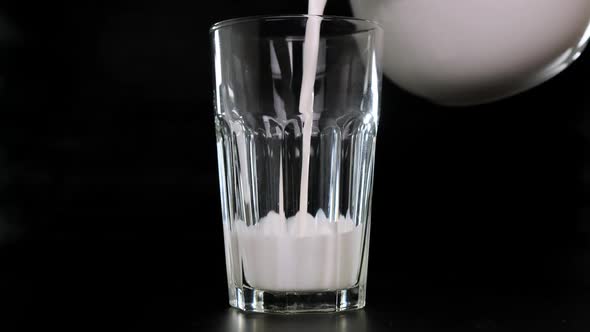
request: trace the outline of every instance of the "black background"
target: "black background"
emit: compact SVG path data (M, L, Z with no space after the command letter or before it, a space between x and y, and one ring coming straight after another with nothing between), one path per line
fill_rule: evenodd
M305 13L307 2L217 0L206 5L199 1L88 1L71 4L25 0L0 3L0 330L21 331L37 328L111 329L138 330L154 327L162 331L255 330L283 330L319 327L323 330L370 330L587 331L590 305L590 232L586 188L588 180L588 120L590 84L590 54L586 54L560 76L520 96L485 106L455 109L438 107L408 95L385 80L376 165L367 310L360 313L328 318L272 318L240 314L228 309L213 124L211 72L208 27L218 20L247 15ZM329 1L326 14L351 15L347 1Z

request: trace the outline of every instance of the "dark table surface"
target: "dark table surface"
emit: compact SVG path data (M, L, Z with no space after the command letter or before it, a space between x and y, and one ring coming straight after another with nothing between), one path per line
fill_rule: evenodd
M380 239L372 247L369 272L368 305L364 310L346 313L284 316L280 315L245 314L228 307L221 230L211 240L192 234L171 236L164 231L158 236L143 234L106 239L88 238L83 241L63 239L21 241L18 245L4 246L2 252L1 299L1 331L27 331L50 328L59 330L258 331L296 331L302 329L316 331L588 331L590 307L587 278L589 274L587 252L563 252L556 256L544 255L526 260L510 259L508 253L500 251L495 255L483 252L480 247L465 248L465 253L455 252L456 258L441 257L452 253L447 249L428 248L424 251L401 250L401 245L390 244L396 250L384 251ZM523 253L515 250L512 254L519 256Z
M85 330L232 331L590 331L590 249L589 166L590 53L585 52L573 66L546 84L508 100L478 107L455 109L441 108L412 96L385 80L377 150L368 285L368 305L365 310L343 314L290 316L245 315L228 308L213 123L208 28L215 21L237 16L305 12L306 1L214 1L206 11L194 0L149 1L35 2L23 0L0 3L0 331ZM339 15L351 14L346 1L329 1L327 12Z

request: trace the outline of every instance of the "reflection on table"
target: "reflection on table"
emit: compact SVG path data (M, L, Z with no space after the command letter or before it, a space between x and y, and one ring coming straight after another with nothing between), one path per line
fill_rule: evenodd
M368 331L368 321L364 310L359 310L348 312L325 314L303 314L289 315L244 313L235 309L228 309L218 321L218 325L219 331L252 332L300 331L313 332L317 331L352 332L359 332Z

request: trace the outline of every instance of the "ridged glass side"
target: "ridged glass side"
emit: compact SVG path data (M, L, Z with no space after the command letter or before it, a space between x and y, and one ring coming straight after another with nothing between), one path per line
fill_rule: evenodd
M301 253L301 261L287 262L281 260L294 256L286 253L251 259L263 262L243 264L249 250L258 250L255 243L249 243L247 248L239 241L262 242L264 237L278 236L282 239L290 236L303 238L311 233L290 233L279 228L271 229L256 228L257 224L270 214L277 216L273 223L297 223L296 215L299 211L301 160L301 123L296 119L282 123L269 119L263 130L253 130L246 127L239 117L224 114L216 116L218 159L228 278L229 284L239 288L256 286L256 280L248 280L248 276L256 276L245 269L263 265L278 268L294 264L301 266L312 259ZM329 222L336 226L322 228L321 233L339 240L325 246L324 251L334 251L321 259L326 262L333 258L341 265L349 261L356 266L343 268L336 265L332 267L334 273L349 274L353 271L355 277L345 284L336 276L334 284L349 288L364 284L363 268L366 264L367 236L370 214L376 133L377 129L376 119L370 114L356 112L323 128L314 128L311 153L308 211L315 219L312 227L320 227ZM330 275L329 267L308 267L306 278L312 278L309 274ZM350 233L358 232L358 238L342 231L337 223L344 223ZM350 258L337 251L341 246L348 246L341 252L350 252ZM281 251L281 243L276 242L275 247L263 249ZM287 242L284 250L303 250L302 247L289 247ZM321 257L325 253L313 252L314 257ZM293 277L292 285L302 284ZM257 270L270 271L261 267Z
M246 311L276 312L335 311L364 307L375 147L379 109L381 74L379 59L381 55L381 30L373 23L363 20L322 17L312 102L313 106L306 110L300 109L304 50L307 16L239 20L217 26L211 30L213 57L215 116L222 211L230 304ZM303 112L313 118L311 135L309 146L309 168L303 169ZM301 183L302 173L310 176L306 186ZM307 187L307 193L300 193L302 187Z

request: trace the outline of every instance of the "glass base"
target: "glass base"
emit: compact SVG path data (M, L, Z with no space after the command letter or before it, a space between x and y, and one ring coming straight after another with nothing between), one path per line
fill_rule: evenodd
M358 286L346 289L314 292L279 292L259 290L245 286L241 287L229 287L229 293L231 306L247 312L276 313L282 313L286 314L293 313L316 312L338 312L342 311L360 309L365 306L365 295L366 291L364 287Z

